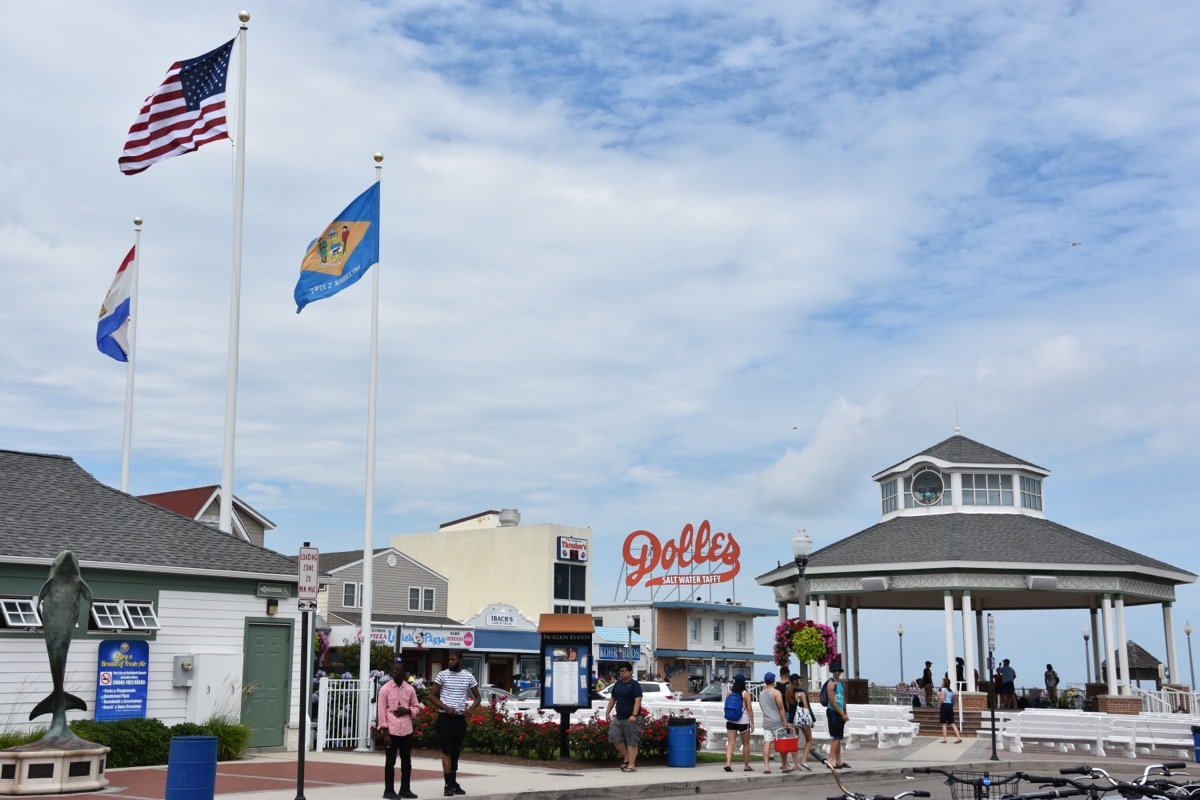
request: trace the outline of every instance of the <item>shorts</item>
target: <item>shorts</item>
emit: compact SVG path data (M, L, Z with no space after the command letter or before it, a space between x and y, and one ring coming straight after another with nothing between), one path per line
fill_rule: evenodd
M841 740L844 736L845 720L832 708L826 708L828 730L831 740Z
M452 715L438 712L435 723L435 736L443 754L456 755L461 752L465 738L467 727L466 717L461 715Z
M763 728L763 738L764 742L773 742L778 736L776 729L768 728Z
M952 703L941 703L939 707L939 724L954 724L954 707Z
M731 722L726 722L726 730L729 731L739 733L744 733L750 729L750 725L741 723Z
M611 744L623 744L629 747L637 747L640 742L640 721L631 721L627 718L618 718L610 721L608 739Z
M1015 694L1015 687L1014 682L1004 682L1002 692L1004 694Z

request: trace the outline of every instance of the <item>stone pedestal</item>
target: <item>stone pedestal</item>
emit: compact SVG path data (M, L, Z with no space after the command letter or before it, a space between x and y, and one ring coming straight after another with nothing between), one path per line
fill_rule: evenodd
M1095 698L1098 704L1098 712L1111 714L1139 715L1142 710L1141 700L1137 697L1125 695L1114 695L1102 694Z
M105 776L105 763L110 747L88 743L86 747L65 749L48 747L40 749L26 746L0 751L0 795L56 794L70 792L91 791L106 788L109 782Z

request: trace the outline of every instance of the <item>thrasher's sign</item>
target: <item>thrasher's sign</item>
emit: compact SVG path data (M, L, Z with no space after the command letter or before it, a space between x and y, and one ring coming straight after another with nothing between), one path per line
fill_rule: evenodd
M706 585L731 581L740 571L740 547L731 533L712 533L710 523L705 519L696 530L689 522L684 526L679 537L664 544L651 531L637 530L628 535L623 546L623 558L629 568L626 578L627 586L635 586L644 581L646 587L665 585ZM719 570L702 573L685 574L682 570L695 566L711 565ZM722 567L729 567L724 571L719 571Z

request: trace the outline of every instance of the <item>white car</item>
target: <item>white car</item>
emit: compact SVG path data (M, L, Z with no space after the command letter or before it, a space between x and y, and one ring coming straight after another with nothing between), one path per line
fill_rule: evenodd
M643 680L639 682L642 688L644 704L655 701L672 701L677 699L675 691L665 682ZM606 701L611 697L612 683L600 691L601 697Z

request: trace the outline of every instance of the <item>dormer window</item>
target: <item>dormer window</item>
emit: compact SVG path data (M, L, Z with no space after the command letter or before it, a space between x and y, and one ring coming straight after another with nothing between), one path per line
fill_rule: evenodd
M951 506L950 478L948 474L939 471L932 467L927 466L919 469L911 475L904 478L904 507L909 508L929 506Z
M881 485L882 505L882 512L884 515L898 511L898 497L897 480L893 479L885 482Z
M1041 480L1031 478L1024 476L1020 476L1021 505L1025 508L1039 511L1043 511L1042 501Z
M963 496L962 505L989 506L1015 506L1014 498L1012 474L964 473L962 477L962 492Z

